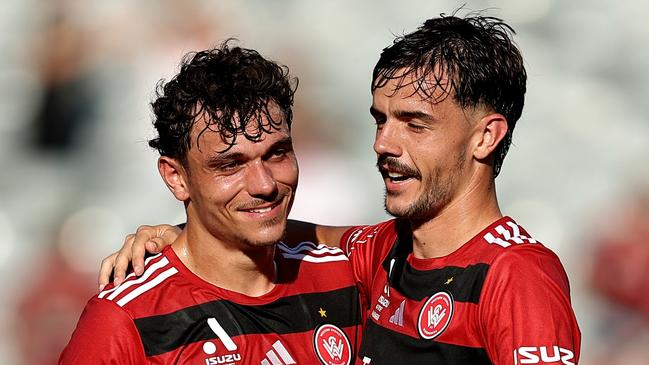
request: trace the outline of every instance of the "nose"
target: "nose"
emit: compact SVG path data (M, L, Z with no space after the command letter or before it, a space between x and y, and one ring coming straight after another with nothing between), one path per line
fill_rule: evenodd
M398 141L398 127L395 122L385 121L377 130L373 147L375 151L378 155L383 155L399 157L402 153L401 147Z
M247 180L248 192L252 197L264 198L273 197L277 194L278 190L277 184L271 170L267 167L265 162L261 160L251 161L247 174Z

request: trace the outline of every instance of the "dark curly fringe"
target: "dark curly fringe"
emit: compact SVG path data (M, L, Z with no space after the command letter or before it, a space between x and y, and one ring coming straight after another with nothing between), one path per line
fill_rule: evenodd
M515 31L500 19L472 14L464 18L457 17L454 13L427 20L421 27L414 32L397 38L392 45L384 49L373 71L372 92L385 85L391 80L397 80L397 90L406 86L413 85L416 93L424 99L429 99L434 103L439 103L451 95L461 108L484 106L501 114L507 119L508 132L495 151L494 160L494 176L498 175L512 140L512 134L523 108L527 77L521 54L511 38ZM412 82L406 82L407 76L412 76Z
M190 135L193 125L199 117L204 116L208 125L200 132L196 140L196 146L200 148L198 140L202 134L208 131L218 132L228 145L226 151L236 144L237 137L241 135L252 141L258 141L264 133L271 133L281 127L282 122L286 121L290 129L292 118L292 107L298 82L297 78L291 77L287 67L265 59L257 51L229 45L234 40L228 39L219 47L185 55L182 60L180 72L168 82L161 80L157 87L157 97L152 105L155 118L153 123L158 133L158 137L149 141L149 145L159 151L160 155L178 158L186 164L186 155L191 145ZM268 104L273 103L281 110L282 118L278 120L273 119Z

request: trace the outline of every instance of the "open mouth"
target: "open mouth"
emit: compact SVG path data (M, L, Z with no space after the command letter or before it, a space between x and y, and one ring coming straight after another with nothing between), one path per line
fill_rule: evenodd
M253 218L257 219L260 218L269 218L277 215L280 211L280 207L284 199L282 198L270 203L258 204L252 207L243 207L238 210Z
M380 165L379 170L383 178L387 181L394 183L401 183L413 179L418 179L419 175L414 171L409 169L407 171L406 169L390 167L386 165Z
M387 178L392 182L396 183L405 181L409 179L414 178L413 176L400 173L396 172L384 172L383 174L384 178Z
M410 180L419 179L420 175L416 169L412 168L407 165L402 163L397 158L383 156L379 156L377 166L381 174L385 181L395 184L403 183Z
M261 208L260 208L248 210L248 212L255 213L264 213L269 212L272 210L273 206L267 206L269 207Z

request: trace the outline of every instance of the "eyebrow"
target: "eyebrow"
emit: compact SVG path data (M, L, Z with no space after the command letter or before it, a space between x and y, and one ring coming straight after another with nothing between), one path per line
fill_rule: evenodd
M207 166L218 166L227 162L232 161L240 161L245 159L245 154L238 152L226 152L222 154L217 154L209 157L207 161Z
M416 119L420 120L424 122L432 123L436 121L435 117L423 111L416 111L398 110L393 113L395 117L400 120L407 120ZM370 113L374 118L380 117L384 117L385 113L382 112L372 106L370 109Z
M229 153L229 151L223 153L214 155L209 157L207 164L211 166L216 166L223 163L230 161L244 161L249 157L243 153L234 151ZM290 146L292 146L292 139L289 135L272 144L263 155L263 157L273 152L279 148Z
M264 158L273 153L277 150L277 149L290 147L292 150L292 138L289 136L287 136L272 144L264 154L263 156Z
M385 114L381 112L373 106L371 106L369 110L370 113L374 118L383 117L385 116Z
M400 110L393 112L398 119L403 120L417 119L426 122L432 123L437 120L433 116L425 112L421 111L409 111Z

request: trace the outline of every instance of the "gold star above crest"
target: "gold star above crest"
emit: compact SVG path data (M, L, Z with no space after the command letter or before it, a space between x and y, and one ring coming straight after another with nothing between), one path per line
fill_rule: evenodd
M320 308L318 312L319 313L321 317L327 317L326 312L327 311L322 308Z
M449 285L452 281L453 283L454 277L450 277L445 283L445 285Z

